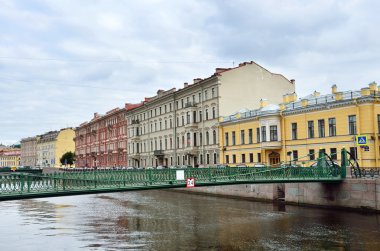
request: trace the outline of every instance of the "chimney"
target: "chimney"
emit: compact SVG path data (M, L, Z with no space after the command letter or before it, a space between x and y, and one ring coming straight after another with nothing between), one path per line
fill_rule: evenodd
M370 94L370 88L368 87L364 87L366 88L361 88L361 96L369 96Z
M94 114L94 118L97 118L98 117L98 113L96 111Z
M193 80L194 85L195 84L203 80L200 78L196 78L194 79Z
M337 92L337 86L335 83L333 86L332 84L331 91L332 89L332 94L338 93Z
M335 95L335 100L338 101L342 100L343 98L343 92L336 92Z
M260 102L260 108L266 107L268 104L268 100L266 99L261 99Z
M228 70L228 68L216 68L215 70L215 74L217 74L226 70Z
M164 91L165 90L159 89L157 92L157 94L159 97L162 96L162 95Z
M186 81L184 84L184 88L188 87L188 83Z
M304 107L308 106L308 99L302 99L301 102L301 106Z
M319 97L320 96L320 92L314 91L314 93L312 95L315 97Z
M295 84L295 79L291 79L290 81L294 86Z

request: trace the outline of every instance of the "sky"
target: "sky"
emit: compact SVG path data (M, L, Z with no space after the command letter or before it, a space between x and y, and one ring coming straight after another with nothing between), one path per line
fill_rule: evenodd
M90 120L95 112L102 114L114 108L141 101L145 97L154 96L159 89L181 88L184 82L191 83L194 78L211 76L217 67L232 67L244 61L254 61L272 72L283 74L287 79L296 79L296 91L299 97L308 95L315 90L328 94L333 84L337 84L339 90L357 90L374 81L379 82L380 54L379 1L337 0L306 1L302 0L265 1L247 0L79 0L0 0L0 143L7 145L14 144L24 138L67 127L76 127L83 122Z

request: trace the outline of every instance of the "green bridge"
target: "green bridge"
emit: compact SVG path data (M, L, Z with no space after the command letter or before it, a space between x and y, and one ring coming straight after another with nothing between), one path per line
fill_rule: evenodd
M241 167L210 168L167 169L157 170L153 169L141 170L96 170L76 172L57 172L49 174L17 173L5 174L0 174L0 200L7 200L44 197L96 193L154 189L161 189L186 187L187 183L187 179L192 178L195 182L195 186L211 186L237 184L284 183L297 182L341 182L346 176L346 166L348 166L347 153L343 148L341 155L342 159L340 167L332 161L330 156L320 152L319 157L314 167L304 167L291 164L276 168L271 167L263 168Z

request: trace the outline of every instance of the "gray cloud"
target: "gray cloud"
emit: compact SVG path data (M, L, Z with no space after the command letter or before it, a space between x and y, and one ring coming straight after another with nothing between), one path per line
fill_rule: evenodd
M0 106L4 111L0 123L0 143L14 143L22 138L69 126L76 126L92 117L93 112L103 113L116 107L122 107L125 102L137 102L148 96L155 95L157 90L183 86L183 82L191 82L193 78L211 76L215 67L229 67L242 61L253 60L273 71L297 80L297 93L305 95L317 89L328 93L331 84L336 83L340 89L358 89L377 78L380 61L380 36L377 26L377 14L380 4L372 1L243 1L173 1L148 0L136 1L89 0L77 1L53 1L40 0L22 1L0 0Z

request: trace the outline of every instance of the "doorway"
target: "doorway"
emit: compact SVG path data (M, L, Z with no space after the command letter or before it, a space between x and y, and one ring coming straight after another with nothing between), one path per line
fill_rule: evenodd
M280 164L280 154L276 152L271 152L269 155L269 163L271 166L275 166Z

